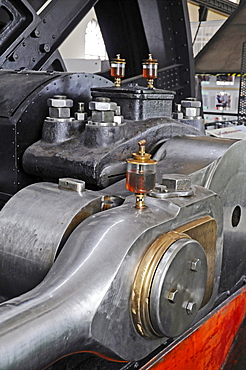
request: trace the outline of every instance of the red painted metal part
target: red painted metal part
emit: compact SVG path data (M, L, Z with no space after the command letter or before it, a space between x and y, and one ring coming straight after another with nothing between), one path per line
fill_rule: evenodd
M155 370L188 370L216 370L220 369L225 362L236 335L246 315L246 288L243 287L209 314L209 315L194 327L186 337L174 342L171 349L164 350L140 369L144 370L150 369Z

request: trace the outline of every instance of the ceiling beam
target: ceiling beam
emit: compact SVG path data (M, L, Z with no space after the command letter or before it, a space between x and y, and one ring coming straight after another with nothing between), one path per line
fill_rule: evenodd
M188 2L195 5L200 6L207 6L209 10L216 12L222 15L228 16L231 15L238 5L238 4L232 2L228 0L189 0Z

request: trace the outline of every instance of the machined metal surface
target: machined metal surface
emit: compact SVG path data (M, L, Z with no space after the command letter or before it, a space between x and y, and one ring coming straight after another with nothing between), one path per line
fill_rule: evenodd
M92 214L101 211L102 205L101 195L88 191L80 192L65 190L65 186L60 186L50 183L42 183L29 186L17 193L5 206L1 211L0 224L0 258L1 262L0 273L0 295L8 299L19 295L31 289L41 282L50 269L72 231L76 228L77 225Z
M159 235L170 229L170 224L174 227L182 226L184 219L190 220L207 215L208 210L221 226L221 211L219 198L208 190L196 187L194 196L186 198L175 198L171 201L148 198L146 202L148 207L143 210L136 210L133 206L135 197L129 197L122 206L93 215L85 220L73 231L45 279L32 291L1 305L0 310L1 317L0 334L1 349L0 364L5 369L26 367L36 369L46 366L55 359L69 352L85 349L94 349L115 358L120 357L129 360L141 358L158 346L164 339L149 340L139 336L132 323L128 300L139 261L148 248ZM214 294L216 295L221 261L221 238L222 228L219 227L217 238ZM209 302L202 309L204 315L213 302ZM100 260L100 268L95 269L91 266L97 266ZM52 345L54 351L46 351Z
M223 220L224 236L223 267L221 274L220 292L230 290L240 279L245 273L246 245L246 239L244 223L245 218L246 196L245 184L246 178L245 162L246 158L246 145L245 141L241 141L231 146L218 162L216 168L207 179L206 187L219 194L222 200L223 206L224 222Z
M157 175L157 182L161 183L163 175L172 173L188 175L192 175L193 180L196 177L195 183L204 186L206 181L206 177L214 163L227 151L230 146L234 144L237 140L227 139L221 140L203 136L195 138L190 136L184 137L179 137L177 136L167 141L158 149L153 158L158 160Z
M245 141L223 140L223 141L206 137L202 138L191 138L175 138L170 140L161 147L154 157L156 159L164 158L159 161L157 168L157 179L166 171L172 168L178 173L190 175L192 183L201 185L214 191L221 197L223 205L224 223L224 241L223 266L221 274L220 291L222 293L231 290L245 273L245 260L246 256L244 230L243 224L245 208L245 190L243 185L245 181L245 155L246 145ZM235 258L235 253L239 257Z
M173 338L181 334L188 329L194 320L203 300L207 279L207 263L205 251L201 245L196 241L184 238L177 241L171 245L163 256L158 266L152 283L150 295L150 316L155 330L158 334Z

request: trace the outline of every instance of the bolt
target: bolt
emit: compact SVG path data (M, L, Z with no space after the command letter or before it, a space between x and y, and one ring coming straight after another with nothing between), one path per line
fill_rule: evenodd
M190 268L192 271L196 271L197 272L200 268L201 263L200 259L195 258L191 261L191 265Z
M178 291L174 289L173 289L169 291L167 295L167 298L170 303L175 303L175 302L177 295Z
M41 31L37 28L32 32L31 36L32 34L32 37L39 38L41 35Z
M116 111L117 107L117 104L115 102L105 101L99 101L95 100L97 101L90 101L89 104L89 109L93 111Z
M50 45L47 43L43 44L41 44L40 47L40 51L43 52L47 53L50 52Z
M191 190L191 180L188 176L180 174L166 174L162 176L162 185L165 185L168 191L187 191Z
M194 302L188 302L186 306L186 311L188 315L193 315L195 313L196 309L196 303Z
M53 98L49 98L47 101L47 105L50 107L62 108L63 107L71 108L73 105L73 100L69 99L68 100L66 96L59 95L55 95Z
M16 61L18 59L18 55L15 51L10 57L9 59L12 61Z
M84 103L82 102L78 102L78 112L83 113L84 111Z

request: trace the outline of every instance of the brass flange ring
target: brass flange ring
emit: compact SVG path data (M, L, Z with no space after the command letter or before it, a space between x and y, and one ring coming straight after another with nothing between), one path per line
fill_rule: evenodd
M150 291L153 278L159 263L167 249L176 241L180 239L192 239L186 234L175 231L171 231L159 237L149 248L142 259L138 268L134 281L131 302L131 311L134 324L140 335L150 338L155 338L160 335L154 329L150 320L149 307Z

